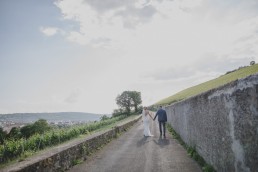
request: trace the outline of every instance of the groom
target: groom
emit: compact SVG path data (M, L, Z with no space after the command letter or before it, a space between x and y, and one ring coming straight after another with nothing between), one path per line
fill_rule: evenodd
M155 116L153 120L155 120L158 115L159 126L160 132L160 138L162 135L162 125L163 127L163 134L164 138L166 137L165 132L166 129L165 124L167 121L167 115L166 111L162 109L162 107L161 105Z

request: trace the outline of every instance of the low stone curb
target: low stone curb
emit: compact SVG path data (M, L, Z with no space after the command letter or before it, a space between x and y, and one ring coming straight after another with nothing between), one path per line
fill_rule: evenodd
M108 143L112 139L117 137L120 133L125 131L140 119L142 119L140 115L133 119L119 124L111 129L104 131L99 132L82 139L69 142L70 143L60 145L53 148L41 154L28 158L23 161L10 166L4 169L1 169L0 171L7 172L48 172L63 171L67 170L80 161L85 161L89 157L91 153L97 150L102 146Z

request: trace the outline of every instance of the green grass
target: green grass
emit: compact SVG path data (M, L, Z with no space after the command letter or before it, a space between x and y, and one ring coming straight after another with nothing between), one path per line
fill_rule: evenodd
M217 87L221 86L236 80L239 79L244 78L250 75L254 74L258 72L258 64L256 64L251 66L245 67L235 71L228 74L223 75L217 78L200 84L186 89L179 92L173 95L159 101L160 102L155 103L155 105L166 105L183 100L190 97L194 96Z
M186 144L181 138L179 134L177 134L175 130L174 130L170 124L167 124L167 128L169 132L172 136L175 139L186 149L189 156L193 159L202 167L202 171L205 172L216 172L216 171L210 164L206 163L204 159L200 156L194 147L191 147Z

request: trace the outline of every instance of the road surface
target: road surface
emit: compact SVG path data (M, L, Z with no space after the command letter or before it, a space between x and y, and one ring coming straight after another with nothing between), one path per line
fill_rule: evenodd
M131 128L125 133L120 136L119 138L112 141L102 149L93 155L87 160L81 164L72 167L69 171L74 172L142 172L201 172L202 171L198 164L188 156L186 151L167 131L167 138L159 137L158 121L152 122L150 127L153 137L143 137L143 125L141 120Z

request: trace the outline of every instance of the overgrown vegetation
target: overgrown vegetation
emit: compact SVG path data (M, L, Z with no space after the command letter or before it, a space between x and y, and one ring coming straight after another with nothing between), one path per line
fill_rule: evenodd
M39 119L39 120L32 124L30 124L26 125L21 128L13 127L7 135L7 132L2 129L4 128L0 128L0 143L3 144L4 142L4 140L15 140L23 138L28 138L33 135L36 134L42 134L47 131L51 129L51 127L50 127L45 119Z
M120 109L115 110L111 118L106 115L102 115L99 122L93 122L85 124L73 126L65 128L52 128L48 125L47 120L41 119L32 124L27 125L21 128L13 127L8 134L0 127L0 164L6 163L19 157L21 161L28 156L39 150L41 150L47 147L53 146L69 140L83 134L87 134L93 131L96 131L102 128L102 129L123 119L131 115L136 114L143 108L139 105L142 103L141 97L141 93L136 91L124 91L122 94L117 96L116 102ZM135 112L131 113L131 108L133 108ZM75 164L79 163L77 160L73 162Z
M91 132L105 127L123 119L128 116L122 115L124 116L112 117L113 118L104 117L98 122L93 122L82 125L72 126L67 128L55 129L50 129L48 125L46 127L45 121L41 120L37 121L33 125L29 125L30 127L35 125L38 126L37 132L30 136L31 133L23 135L21 138L16 137L10 137L3 139L3 143L0 146L0 163L4 163L19 157L23 159L33 152L44 149L44 148L62 143L83 134L87 134ZM16 128L14 133L19 133L19 130ZM22 129L25 127L21 128Z
M179 92L156 103L155 106L160 105L167 105L172 103L177 102L195 95L197 95L201 93L226 84L235 80L243 78L256 73L258 72L258 64L254 64L254 65L246 67L241 67L238 69L233 71L227 72L228 73L217 78L203 83L189 88Z
M184 143L185 142L181 139L180 135L178 135L172 127L171 125L167 124L167 128L170 133L172 134L173 138L178 140L178 141L187 151L188 155L192 158L201 166L203 171L206 172L216 172L212 166L206 163L204 159L200 156L194 147L191 147Z

